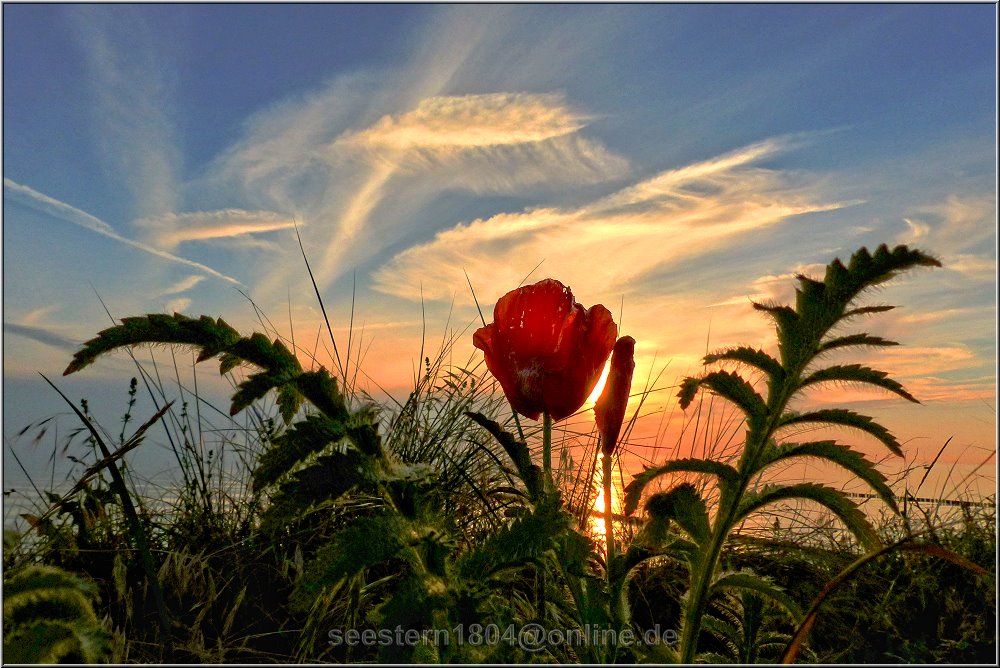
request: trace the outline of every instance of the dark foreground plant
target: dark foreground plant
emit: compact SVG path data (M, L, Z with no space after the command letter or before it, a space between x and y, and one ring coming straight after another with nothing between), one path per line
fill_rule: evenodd
M110 654L110 637L99 621L93 609L96 588L76 575L51 566L33 565L22 569L4 579L4 599L3 610L4 628L3 647L4 659L11 663L91 663L106 662Z
M844 334L834 330L858 316L887 311L892 306L857 306L856 301L867 290L889 280L898 273L917 266L941 266L937 259L901 245L890 251L884 244L872 254L863 248L854 254L846 266L837 259L828 265L823 281L800 275L795 307L755 303L753 307L774 319L778 340L778 358L758 349L738 347L707 355L704 363L731 362L763 373L767 387L766 398L739 374L721 369L683 382L678 396L682 409L688 407L700 389L707 389L736 405L745 416L747 426L743 450L735 466L714 460L684 459L671 461L637 475L626 491L626 513L633 513L647 484L659 476L679 472L712 475L718 488L718 502L713 518L700 492L688 482L651 498L647 504L653 519L674 520L688 537L673 541L674 549L683 545L691 580L682 605L681 636L678 659L686 664L695 661L704 617L713 594L728 590L748 590L782 603L795 619L799 614L786 595L764 579L747 572L718 572L720 555L735 528L749 516L772 504L800 498L822 505L838 517L868 552L882 548L878 535L864 515L849 498L835 488L811 482L755 488L755 483L777 464L796 458L819 458L838 465L868 485L879 498L895 512L897 505L883 475L860 453L831 439L798 443L783 441L782 434L806 424L855 428L874 437L896 455L902 452L896 437L870 417L843 409L822 409L801 413L789 409L790 402L810 387L826 383L856 383L872 385L914 402L918 401L886 373L859 364L815 366L825 353L846 348L893 346L897 343L865 333Z
M542 626L625 628L633 626L631 584L654 564L671 563L673 576L687 580L680 602L681 647L622 650L616 647L547 648L546 659L564 661L695 660L706 637L732 641L732 659L773 658L778 638L789 638L802 617L799 605L762 569L730 568L727 555L735 528L748 516L777 502L804 498L833 512L870 553L882 547L878 534L854 503L838 490L813 482L778 486L757 484L774 465L803 457L832 461L863 481L894 511L895 502L883 475L859 453L832 440L786 443L781 434L800 425L850 426L874 437L898 454L899 442L872 418L838 408L796 414L787 407L804 389L826 382L871 384L915 402L903 387L882 372L854 363L817 368L816 361L829 350L896 344L866 333L834 334L833 330L855 317L892 308L854 304L863 292L914 266L938 266L935 259L905 247L879 249L872 255L862 248L847 264L832 262L823 281L801 277L796 306L756 305L777 322L778 357L756 349L734 348L707 356L706 363L735 362L764 373L766 396L736 373L720 370L683 382L679 397L686 408L702 387L731 402L745 415L747 430L738 463L696 458L674 460L639 474L626 491L626 511L633 514L650 482L666 474L707 474L715 480L715 495L687 481L646 499L647 518L633 542L615 554L612 532L606 560L578 524L549 477L551 427L543 432L543 466L536 465L528 442L511 434L461 387L474 376L457 374L447 380L451 399L437 410L432 396L407 403L384 435L378 409L349 403L339 382L324 369L306 371L285 344L256 333L246 338L220 319L157 315L126 319L87 342L66 371L71 374L118 347L157 343L195 346L199 362L218 356L223 373L245 363L258 369L236 387L230 410L236 414L273 391L287 430L274 430L253 468L253 488L267 502L246 540L296 573L287 587L288 611L307 621L297 658L313 658L325 625L332 620L349 627L448 629L470 624L539 622ZM383 648L377 658L395 661L506 661L530 658L511 649L451 645ZM568 404L550 403L544 393L530 396L530 411L562 413ZM322 657L353 660L373 658L339 647ZM774 619L777 610L790 626L777 634L760 626ZM572 394L574 404L593 378L592 368ZM483 441L487 431L502 448L493 453ZM172 556L171 569L184 571L184 559ZM467 429L466 413L485 430ZM505 345L493 331L491 351ZM621 518L605 513L608 526Z

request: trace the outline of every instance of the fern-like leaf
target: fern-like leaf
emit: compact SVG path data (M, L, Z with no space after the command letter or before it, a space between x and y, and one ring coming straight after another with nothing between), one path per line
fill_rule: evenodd
M741 502L736 514L737 522L765 506L781 501L796 499L810 500L826 507L834 513L868 551L879 549L882 545L877 532L857 506L837 489L813 483L800 483L786 486L767 486L758 492L747 494Z
M748 571L722 573L712 583L712 591L721 591L729 589L748 591L758 594L776 603L797 623L802 619L802 612L798 604L781 589L768 579Z
M765 313L772 318L779 329L793 329L798 322L799 318L799 314L789 306L771 303L757 302L750 302L754 309Z
M263 334L256 332L249 337L242 337L227 348L227 352L259 367L270 370L277 375L293 375L301 372L302 370L297 359L280 340L275 339L273 342Z
M820 369L812 373L801 382L800 389L815 384L827 382L860 383L876 386L895 394L914 403L921 403L910 394L900 383L888 377L887 373L865 366L856 364L838 365Z
M324 415L310 415L296 423L275 439L261 455L256 468L253 473L253 486L257 491L277 481L281 476L291 470L298 463L313 453L320 452L329 445L338 442L346 436L346 427L343 422L330 419Z
M505 450L515 466L519 475L525 485L530 499L538 499L543 489L541 469L532 462L527 445L502 428L498 423L477 412L465 412L467 416L489 432Z
M780 362L762 350L740 346L707 355L702 359L705 364L710 364L721 361L732 361L753 367L762 371L771 379L779 383L784 376L784 370L781 366Z
M336 381L324 367L316 370L303 372L297 375L294 380L296 389L311 403L324 414L335 420L345 420L348 415L348 407Z
M220 373L227 373L245 361L262 369L239 384L231 405L231 414L236 414L274 389L278 391L277 404L285 423L290 423L304 400L309 400L321 411L335 418L345 416L347 408L333 378L324 370L304 372L297 358L282 341L257 333L245 338L221 319L215 320L206 316L195 319L177 313L173 315L157 314L122 319L121 324L102 331L79 350L65 371L64 375L76 372L92 363L98 356L120 347L148 344L168 344L193 345L200 349L197 362L220 356Z
M658 477L669 473L682 472L690 472L714 475L720 479L720 486L724 489L736 482L739 473L732 467L723 463L712 460L691 458L670 461L663 465L655 467L648 467L642 472L633 476L633 480L626 486L624 509L626 515L633 514L646 487L650 482Z
M688 377L683 379L677 395L678 400L678 404L682 410L686 410L693 400L697 393L701 383L701 378Z
M887 428L877 423L870 417L845 409L824 409L800 414L788 414L782 420L781 427L807 423L822 423L853 428L869 434L879 440L898 456L902 456L902 450L900 444Z
M5 661L20 663L96 663L106 661L110 654L110 636L101 625L92 607L92 600L96 598L96 586L71 573L51 566L33 565L17 572L4 581L3 619L4 623L3 652Z
M219 355L220 361L220 366L219 371L220 375L225 375L244 362L242 359L236 355L227 352L223 352Z
M235 415L263 397L271 390L284 384L288 379L277 378L270 372L265 371L252 374L245 380L239 383L232 397L230 409L230 415Z
M872 255L865 247L853 254L845 272L838 267L833 270L833 274L828 273L832 289L836 289L839 297L847 303L861 291L868 287L877 285L890 279L901 271L917 266L941 267L941 263L937 259L904 245L897 246L891 250L883 243ZM838 259L832 265L840 264Z
M893 512L899 512L892 491L886 483L886 477L876 469L874 463L850 447L831 440L792 444L784 444L770 447L765 457L758 467L758 471L764 470L767 466L796 457L810 457L822 459L838 465L865 482Z
M872 306L860 307L848 310L843 314L842 319L848 319L863 315L869 315L879 313L888 312L896 307L892 305L870 305Z
M145 316L121 318L121 324L103 330L94 338L86 342L74 356L63 375L68 375L82 369L91 364L101 355L121 347L148 344L172 344L195 345L202 349L199 361L219 353L240 340L240 334L220 318L216 320L206 316L195 319L176 313L171 316L164 314L149 314Z
M864 333L848 335L827 340L820 345L818 351L820 355L835 349L853 346L870 347L887 347L900 345L899 343L879 337L869 335Z
M399 515L387 514L361 518L334 534L332 541L319 549L314 559L307 565L306 570L291 598L292 608L307 609L321 592L348 577L393 558L418 537L417 530Z
M750 384L737 374L724 371L714 371L698 379L685 379L679 394L681 408L685 410L693 398L695 390L703 386L707 387L716 394L728 400L736 405L743 411L752 426L766 417L767 409L765 401L753 388Z
M262 530L269 534L278 532L301 517L303 511L320 503L337 499L357 486L373 482L376 474L372 469L370 460L352 447L317 458L315 463L292 474L291 479L281 485L262 517Z
M682 483L669 491L655 494L647 501L646 509L651 519L664 523L668 520L673 520L685 530L697 544L702 545L707 542L710 534L709 519L706 505L695 487L690 483Z
M560 509L559 504L554 496L543 499L531 514L519 518L466 553L457 564L459 574L463 577L473 579L490 575L504 569L521 566L529 562L536 562L548 551L555 548L557 538L572 528L572 517Z

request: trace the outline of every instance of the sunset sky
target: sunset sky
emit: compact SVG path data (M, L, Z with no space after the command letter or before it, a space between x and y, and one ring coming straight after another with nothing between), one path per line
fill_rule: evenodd
M42 466L16 433L31 421L66 409L38 375L41 371L114 423L123 410L132 363L121 353L65 380L60 375L77 346L111 323L97 295L115 317L163 311L220 316L246 333L260 327L247 293L283 334L315 342L321 317L292 227L298 227L336 334L345 346L354 291L354 343L372 391L405 395L418 363L423 321L430 341L470 328L455 350L456 364L475 358L470 336L479 319L468 280L488 317L496 298L523 282L557 277L587 306L603 302L637 344L637 384L662 371L659 387L698 371L705 350L738 344L772 347L773 329L750 308L750 300L791 299L795 272L813 272L865 245L909 243L940 258L944 269L913 271L871 298L902 307L863 324L869 332L901 341L902 347L861 356L899 379L924 404L914 407L893 396L839 387L811 396L815 403L837 402L881 418L906 444L906 464L928 464L948 437L957 478L984 461L996 448L996 5L297 5L3 5L3 446ZM647 443L674 409L672 389L657 393L643 430ZM5 481L21 472L4 456ZM994 459L981 472L993 488Z

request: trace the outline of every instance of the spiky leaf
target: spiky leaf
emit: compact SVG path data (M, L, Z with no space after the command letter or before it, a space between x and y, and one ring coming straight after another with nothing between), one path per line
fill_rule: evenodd
M649 499L646 506L651 518L663 522L674 519L699 545L707 542L710 533L708 513L706 505L695 487L690 483L682 483L669 491L656 494Z
M94 362L98 356L120 347L148 344L178 344L198 346L202 351L199 361L223 351L240 339L240 334L220 318L215 320L206 316L195 319L176 313L172 315L160 314L122 318L121 324L100 331L96 337L84 343L64 372L66 376L84 368Z
M886 477L874 467L874 463L847 445L828 440L793 444L783 444L777 447L771 446L757 471L761 471L772 464L796 457L813 457L829 461L847 470L868 484L871 489L896 513L898 509L892 491L886 483Z
M847 319L863 315L867 315L885 312L892 310L896 307L892 305L873 305L869 306L856 308L845 311L845 312L841 319Z
M342 420L347 418L349 410L335 378L332 377L326 369L322 368L316 370L303 372L295 377L295 388L318 409L332 419L337 420Z
M256 332L249 337L240 338L226 350L246 361L281 375L296 375L303 371L297 359L285 345L278 339L271 341L263 334Z
M712 591L720 591L728 589L744 590L756 593L776 603L788 613L792 620L798 623L802 617L802 612L798 604L781 589L768 579L751 572L743 571L725 573L716 578L712 585Z
M449 602L448 589L445 581L438 577L413 574L407 578L394 589L392 597L375 611L371 616L377 620L379 628L392 629L398 628L407 629L431 628L434 622L434 611L446 608ZM378 659L380 663L423 663L414 659L415 649L423 643L412 644L404 642L382 644L379 649ZM428 643L430 647L434 647L434 643Z
M239 383L232 397L230 409L230 415L235 415L263 397L271 390L281 385L286 379L278 378L272 373L265 371L249 375L247 379Z
M882 388L914 403L921 403L910 394L900 383L888 377L887 373L865 366L857 364L848 365L838 365L820 369L812 373L803 380L800 385L802 388L825 382L862 383Z
M877 423L870 417L845 409L823 409L811 412L799 414L789 414L781 422L781 427L809 423L822 423L853 428L869 434L876 438L884 444L896 455L902 456L902 451L899 443L887 428Z
M814 483L801 483L787 486L767 486L758 492L747 493L736 512L736 523L767 505L781 501L796 499L810 500L826 507L834 513L868 551L879 549L881 544L878 534L858 507L838 490Z
M200 348L199 362L218 355L221 359L219 373L226 373L242 362L251 363L263 369L239 384L231 405L231 414L236 414L274 389L278 390L277 404L286 423L290 422L301 405L304 396L321 410L335 417L345 412L346 408L333 380L325 370L304 373L295 355L278 339L271 341L263 334L255 333L248 337L242 337L222 319L214 320L204 315L196 320L177 313L173 315L157 314L122 319L121 324L101 331L97 337L85 343L65 371L64 376L79 370L90 364L100 355L120 347L147 344L169 344L192 345Z
M688 377L682 380L680 389L677 394L679 407L683 410L686 410L693 400L696 395L701 383L701 378Z
M866 248L862 248L851 256L846 273L837 268L832 278L830 287L837 290L838 296L846 302L850 301L861 291L889 280L901 271L917 266L941 267L940 261L917 250L901 245L889 250L886 244L881 244L872 255ZM833 264L839 264L839 260L835 260Z
M296 423L275 439L259 458L257 466L253 474L253 487L258 490L277 481L281 476L292 469L298 463L313 453L319 452L328 446L343 439L347 433L345 424L341 421L333 420L323 415L308 415L305 419Z
M887 347L900 345L899 343L879 337L869 335L865 333L859 333L830 339L822 343L819 348L819 354L828 352L835 349L852 346L871 347Z
M714 371L696 380L697 385L693 384L691 379L685 379L679 394L681 408L686 409L694 395L694 390L702 386L708 387L711 391L737 405L744 413L751 424L755 424L766 416L767 408L765 401L753 388L749 383L736 373L724 371Z
M219 371L220 375L224 375L238 366L243 363L242 359L235 354L223 352L225 353L220 354L220 367Z
M292 597L293 608L306 609L325 588L336 584L345 578L382 563L395 556L418 536L414 527L400 516L388 514L361 518L335 533L331 541L317 551L316 557L307 565L306 570Z
M368 458L353 448L348 448L318 458L314 464L292 474L291 479L282 484L262 518L262 530L269 533L279 531L300 517L305 510L323 502L338 499L356 486L372 482L376 475Z
M294 386L286 383L279 386L277 390L276 405L285 424L291 424L303 402L304 398Z
M110 637L98 620L90 602L96 597L96 586L69 572L51 566L33 565L16 572L4 581L3 619L4 623L3 652L5 661L21 663L95 663L107 661L110 651Z
M720 361L733 361L753 367L762 371L774 380L779 381L784 377L784 371L779 361L762 350L748 347L735 347L707 355L702 359L706 365Z
M754 309L765 313L771 317L780 331L785 330L791 330L795 328L799 319L799 314L789 306L770 303L765 303L751 302Z
M502 428L498 423L477 412L465 412L466 415L489 432L505 450L517 469L518 473L526 488L531 499L537 499L543 490L541 469L531 461L530 455L527 445Z
M503 569L520 566L539 559L548 551L555 548L557 538L572 527L572 517L560 509L558 501L552 497L547 497L530 514L519 518L466 553L457 563L458 571L465 578L482 578Z
M699 459L692 459L671 460L663 465L656 467L648 467L642 472L633 476L633 480L626 486L624 509L626 515L631 515L638 506L639 501L646 486L657 477L670 473L681 472L687 472L702 473L717 476L720 480L720 486L724 489L736 481L738 477L737 470L728 465L713 460Z

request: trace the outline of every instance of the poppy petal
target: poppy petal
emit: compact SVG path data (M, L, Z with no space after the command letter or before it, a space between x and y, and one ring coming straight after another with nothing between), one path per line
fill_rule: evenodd
M494 323L475 331L473 344L484 351L488 369L497 379L514 409L533 420L545 411L555 420L565 418L578 410L592 391L615 342L618 330L609 311L602 304L586 309L575 301L570 289L554 279L546 279L535 284L513 290L500 298L494 308Z

